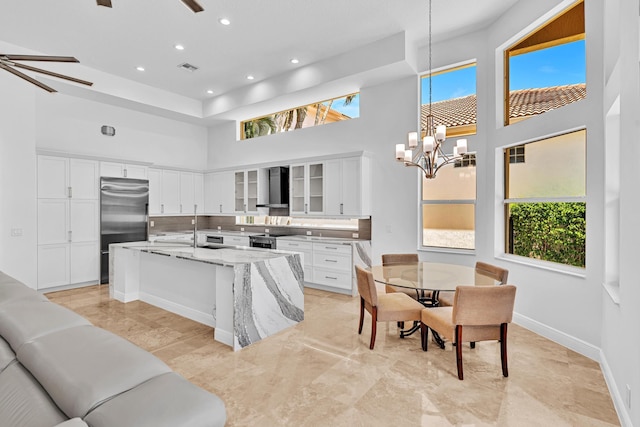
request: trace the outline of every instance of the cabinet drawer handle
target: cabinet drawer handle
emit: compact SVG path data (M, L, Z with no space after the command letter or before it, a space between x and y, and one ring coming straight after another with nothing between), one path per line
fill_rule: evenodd
M343 205L345 204L341 203L340 204L340 214L344 214L343 209Z
M127 175L127 170L125 167L124 172L124 176L126 179Z
M326 280L327 279L337 280L339 278L330 276L325 276Z
M329 249L336 250L339 248L335 247L331 247L325 246L325 249Z
M325 262L331 262L336 263L339 261L330 259L325 259Z
M300 244L296 244L290 243L289 246L296 247L300 246L298 245Z
M72 231L68 231L68 242L72 242Z
M161 204L161 213L164 213L164 204Z
M180 206L180 213L183 213L183 207L181 203Z
M220 204L219 207L219 212L222 213L222 204Z
M70 185L68 188L68 198L72 198L72 188Z

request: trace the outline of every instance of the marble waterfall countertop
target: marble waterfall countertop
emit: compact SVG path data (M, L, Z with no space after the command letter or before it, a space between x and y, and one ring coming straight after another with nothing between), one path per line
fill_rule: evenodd
M198 247L177 243L169 243L160 241L152 242L134 242L113 244L118 246L150 253L203 262L225 266L250 263L272 259L293 254L292 252L279 250L275 250L224 245L208 244L207 247Z
M278 240L304 241L311 242L325 243L342 244L349 244L361 242L367 242L366 240L350 238L330 237L315 236L297 235L289 235L285 236L277 237Z

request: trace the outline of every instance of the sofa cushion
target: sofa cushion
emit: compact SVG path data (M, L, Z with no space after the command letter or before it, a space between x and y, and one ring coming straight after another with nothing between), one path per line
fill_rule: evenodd
M172 372L154 378L102 404L87 415L84 420L93 427L104 427L129 425L139 427L205 427L224 426L226 419L226 413L224 403L216 396L194 385L179 375Z
M23 344L44 335L63 329L90 324L86 319L70 310L51 302L46 302L28 299L26 300L18 300L0 307L0 334L11 346L16 353Z
M10 303L16 300L26 299L30 299L42 301L48 301L48 299L34 290L28 287L20 282L1 272L0 273L0 306Z
M0 373L15 359L15 354L9 345L5 340L0 337Z
M47 393L33 377L20 363L14 362L0 373L0 425L15 427L51 427L67 419L56 406Z
M69 418L84 416L103 401L128 390L154 377L171 371L169 367L156 357L126 340L105 330L92 326L78 326L44 335L21 346L17 352L17 358L33 375L42 385L56 403Z

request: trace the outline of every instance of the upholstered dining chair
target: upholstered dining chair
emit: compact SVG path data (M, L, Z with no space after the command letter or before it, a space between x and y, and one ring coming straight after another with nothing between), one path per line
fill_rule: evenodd
M513 285L482 287L460 285L455 289L453 306L425 308L421 315L421 341L423 351L427 351L428 335L428 329L435 331L443 338L451 341L456 349L456 357L458 378L463 381L462 343L492 340L499 340L500 344L502 371L504 377L508 377L507 354L507 326L512 320L516 289Z
M395 253L391 254L382 254L382 265L387 266L397 264L406 264L415 263L419 262L418 254L414 253ZM385 287L386 293L391 293L400 292L406 294L414 299L418 299L419 295L419 291L417 290L389 285L387 284Z
M480 261L477 261L475 265L475 272L484 276L487 276L503 284L507 283L509 271L506 269ZM444 291L439 293L438 301L440 306L453 306L454 292Z
M355 266L358 287L358 291L360 296L360 314L358 334L362 333L364 318L364 310L368 311L371 315L372 319L372 329L369 348L373 350L375 342L377 321L392 321L399 322L399 327L402 328L405 321L420 321L421 317L421 312L424 306L415 300L402 293L395 293L378 295L372 273L358 266Z

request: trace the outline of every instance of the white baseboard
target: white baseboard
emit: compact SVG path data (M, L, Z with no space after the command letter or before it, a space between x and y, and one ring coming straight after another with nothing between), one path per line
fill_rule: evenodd
M114 298L119 301L125 303L138 300L139 298L139 293L125 293L120 291L114 290Z
M234 337L232 333L219 329L215 329L214 334L214 339L217 341L230 346L233 348L234 346Z
M140 292L139 299L142 301L163 309L211 327L215 328L215 321L211 313L204 313L162 298L157 296L152 295L145 292Z
M513 322L540 335L566 347L578 353L595 361L600 362L601 353L599 348L577 338L532 319L514 312L513 318Z
M615 379L606 359L605 355L601 351L600 358L600 366L611 396L622 427L633 427L629 412L624 399L620 393L620 389L616 383Z

